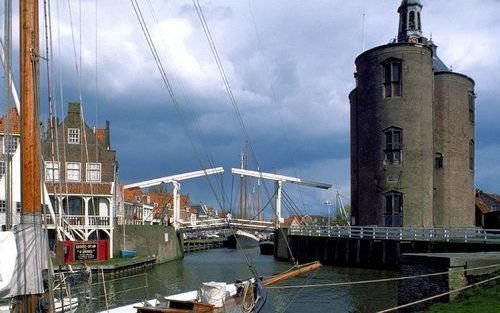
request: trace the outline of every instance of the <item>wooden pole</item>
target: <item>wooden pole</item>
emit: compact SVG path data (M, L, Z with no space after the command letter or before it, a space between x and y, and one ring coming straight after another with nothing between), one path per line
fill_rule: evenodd
M312 263L291 271L264 279L264 284L265 286L269 286L285 280L293 278L302 274L317 270L322 266L319 262L314 262Z
M39 143L40 139L39 132L37 102L38 88L37 84L38 80L39 27L38 22L38 0L20 0L20 43L21 97L21 199L23 214L41 214L41 192L39 150Z
M39 38L38 5L38 0L20 0L20 64L21 78L20 82L21 100L21 142L20 146L21 152L21 194L22 222L36 221L36 215L41 216L41 183L40 176L39 143L40 139L39 134L37 102L38 94L38 74ZM25 313L32 313L37 312L37 308L42 295L39 294L18 295L18 312Z

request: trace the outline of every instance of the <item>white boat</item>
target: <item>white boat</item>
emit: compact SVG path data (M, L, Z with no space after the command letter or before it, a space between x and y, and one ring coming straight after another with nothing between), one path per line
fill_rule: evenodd
M226 243L226 247L234 249L241 248L243 249L257 247L259 244L259 238L251 233L239 230L233 234L229 236L228 237Z

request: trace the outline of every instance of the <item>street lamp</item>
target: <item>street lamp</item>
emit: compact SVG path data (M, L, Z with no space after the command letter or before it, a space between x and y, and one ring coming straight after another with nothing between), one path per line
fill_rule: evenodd
M326 200L328 201L325 201L324 205L327 207L328 211L328 226L330 229L331 225L331 216L330 209L331 211L332 202L330 200Z

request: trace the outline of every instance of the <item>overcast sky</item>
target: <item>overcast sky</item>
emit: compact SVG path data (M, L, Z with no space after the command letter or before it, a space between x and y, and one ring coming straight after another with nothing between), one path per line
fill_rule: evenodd
M362 15L366 14L365 45L367 49L388 42L397 35L399 0L269 1L265 0L217 1L199 0L223 63L261 169L332 184L342 192L345 202L349 203L349 111L348 94L354 87L354 59L362 50ZM120 177L123 182L131 182L200 169L200 164L164 86L130 3L126 0L97 1L97 50L95 1L83 0L80 19L79 1L71 1L73 31L67 1L52 1L54 72L59 116L61 110L59 83L61 70L64 102L78 100L79 88L74 48L78 59L81 51L82 63L82 98L87 121L93 127L97 116L98 126L102 127L105 120L111 120L111 139L120 163ZM239 156L245 146L243 136L192 3L188 0L150 0L155 19L146 1L138 0L171 82L187 125L204 164L222 166L227 170L239 166ZM468 75L476 81L477 105L477 139L476 186L486 191L500 193L499 135L500 57L498 38L500 31L500 1L490 0L425 0L422 18L424 35L429 37L431 33L441 59L455 71ZM323 201L335 199L335 191L303 190L304 210L310 213L324 213ZM182 184L183 192L190 194L193 202L203 201L218 206L205 180ZM296 187L288 185L287 189L302 209L303 205ZM230 197L232 176L227 173L224 177L226 194ZM213 163L208 163L207 152L212 156ZM75 38L73 47L72 30Z

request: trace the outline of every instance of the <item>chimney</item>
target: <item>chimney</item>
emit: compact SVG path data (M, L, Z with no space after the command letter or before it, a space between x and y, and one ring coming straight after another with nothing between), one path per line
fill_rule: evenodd
M79 115L80 115L80 103L76 102L72 102L68 103L68 115L74 114Z

